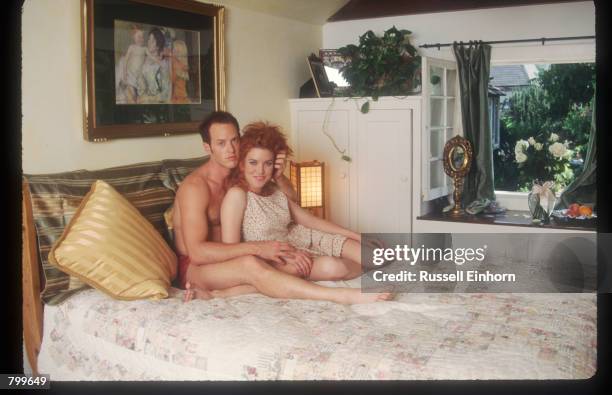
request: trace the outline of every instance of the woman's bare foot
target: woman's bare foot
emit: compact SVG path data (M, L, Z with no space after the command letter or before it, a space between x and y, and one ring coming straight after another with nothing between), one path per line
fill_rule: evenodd
M188 302L194 299L201 299L206 300L211 299L215 296L208 290L195 287L192 287L191 283L187 282L185 286L186 286L185 293L184 292L183 302Z
M338 301L339 303L346 304L361 304L379 302L392 300L394 298L394 294L389 292L375 293L363 293L360 289L352 288L346 288L342 293Z

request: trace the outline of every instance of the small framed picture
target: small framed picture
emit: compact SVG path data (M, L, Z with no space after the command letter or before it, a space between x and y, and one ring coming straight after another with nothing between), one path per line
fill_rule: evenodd
M311 54L307 59L312 79L313 79L318 98L319 97L329 97L333 96L334 87L329 81L326 72L325 67L321 59L314 54Z
M338 52L336 49L319 49L319 56L325 66L336 69L340 71L349 60Z
M348 92L350 85L344 77L341 70L350 62L349 58L342 55L335 49L319 49L319 56L325 68L328 79L332 84L335 84L334 91L334 96L345 96Z

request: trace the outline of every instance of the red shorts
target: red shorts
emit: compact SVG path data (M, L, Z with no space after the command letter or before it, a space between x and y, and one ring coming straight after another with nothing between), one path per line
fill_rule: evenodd
M179 285L181 289L185 289L186 281L187 270L190 263L190 260L188 256L180 255L178 257L178 275Z

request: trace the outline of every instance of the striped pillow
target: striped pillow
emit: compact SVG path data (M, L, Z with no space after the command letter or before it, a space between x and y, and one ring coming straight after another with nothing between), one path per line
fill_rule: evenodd
M61 173L34 175L23 174L31 193L31 201L39 251L39 257L44 277L44 286L41 296L43 303L52 305L59 304L75 293L89 287L76 277L70 276L48 262L48 256L52 246L60 237L95 180L100 179L106 181L125 197L154 227L163 236L168 237L163 213L173 202L175 193L164 185L167 177L161 170L162 161L157 161L96 170L80 170Z
M43 303L52 305L59 304L75 293L88 287L76 277L70 276L48 262L48 256L52 246L58 239L69 222L86 194L95 180L104 180L130 201L167 241L172 246L172 232L167 228L164 218L164 211L173 204L175 192L182 181L190 172L207 161L208 157L184 159L169 159L161 161L141 163L90 171L82 170L50 174L24 174L31 193L31 201L38 245L39 257L44 276L41 282L44 286L41 296Z
M158 299L167 297L171 281L176 275L177 257L155 228L143 217L133 205L106 182L98 180L93 185L59 239L53 246L49 255L49 261L65 272L91 286L121 300Z
M167 159L162 161L161 166L161 170L164 175L164 185L175 192L177 191L178 187L184 178L195 169L208 161L209 157L204 157L183 159Z

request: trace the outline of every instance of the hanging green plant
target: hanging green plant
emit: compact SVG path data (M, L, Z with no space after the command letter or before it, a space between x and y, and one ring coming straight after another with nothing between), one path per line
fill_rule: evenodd
M352 44L339 48L338 52L349 61L339 70L350 85L348 93L352 96L371 96L374 101L380 96L406 95L418 91L421 85L420 76L421 57L417 53L416 48L410 44L409 36L411 32L404 29L398 30L395 26L385 31L382 37L378 36L369 30L359 38L359 45Z

